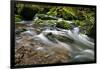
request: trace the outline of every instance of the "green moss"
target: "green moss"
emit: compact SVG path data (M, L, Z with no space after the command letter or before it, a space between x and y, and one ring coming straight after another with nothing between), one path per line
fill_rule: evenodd
M21 20L21 16L19 15L15 15L15 22L20 22Z

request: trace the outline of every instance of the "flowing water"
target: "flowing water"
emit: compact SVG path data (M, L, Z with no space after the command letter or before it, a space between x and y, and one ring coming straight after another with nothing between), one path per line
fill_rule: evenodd
M29 29L27 29L27 31L21 33L21 35L27 34L32 37L31 39L38 41L41 43L45 44L46 46L50 46L56 48L56 47L63 48L67 50L68 50L71 55L72 59L71 61L78 61L82 62L87 61L93 61L94 59L94 44L93 39L90 38L86 35L79 32L80 28L78 27L74 27L70 30L63 29L55 27L44 27L42 31L38 34L34 31L33 32L33 28ZM57 39L60 37L63 37L67 39L68 40L72 40L70 41L66 41L62 42L64 41ZM56 37L57 35L58 37Z
M83 34L79 33L79 29L80 28L76 27L72 30L63 30L63 29L59 31L55 29L50 29L48 28L44 30L38 35L34 36L34 39L38 40L42 43L47 45L48 46L53 46L65 48L72 54L73 59L77 60L78 59L80 61L84 61L93 59L92 60L94 59L94 43L88 40L87 38L89 38L89 37ZM73 44L72 42L63 42L59 40L55 37L53 36L60 36L58 37L65 36L67 38L74 40ZM53 35L52 40L51 40L47 37L48 36L46 35L50 36ZM52 34L50 35L47 34Z

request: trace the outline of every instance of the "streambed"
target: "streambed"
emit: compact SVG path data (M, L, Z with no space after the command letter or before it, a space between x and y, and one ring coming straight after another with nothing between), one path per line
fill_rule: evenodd
M86 35L81 33L80 31L79 33L80 28L78 27L74 27L71 29L64 29L53 26L52 25L50 26L45 25L45 26L40 25L39 27L39 25L34 23L33 21L31 24L20 23L16 23L15 27L16 25L15 31L16 35L15 37L16 39L15 46L16 44L15 49L15 62L16 66L19 65L24 65L41 64L45 64L66 63L75 62L79 62L94 61L94 40L90 38Z

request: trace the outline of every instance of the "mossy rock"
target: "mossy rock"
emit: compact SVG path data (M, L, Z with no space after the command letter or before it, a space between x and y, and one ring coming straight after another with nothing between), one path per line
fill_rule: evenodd
M71 28L70 24L64 21L61 21L57 23L56 27L64 29L70 29Z
M21 20L21 16L19 15L15 15L15 22L20 22Z
M77 18L77 17L69 13L65 13L67 14L63 15L63 18L66 20L76 20Z

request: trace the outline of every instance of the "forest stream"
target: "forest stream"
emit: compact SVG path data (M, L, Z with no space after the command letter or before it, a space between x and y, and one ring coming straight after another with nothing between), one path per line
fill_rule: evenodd
M15 56L15 66L26 65L50 64L69 63L73 63L90 62L95 60L95 8L85 7L78 7L60 6L50 6L30 4L23 4L17 3L19 4L15 4L15 18Z
M16 61L16 65L19 64L29 65L34 64L44 64L57 63L61 62L59 63L74 62L81 62L90 61L94 60L94 44L93 39L88 37L88 36L83 34L79 32L80 28L78 27L74 27L70 30L63 29L55 27L50 27L46 26L41 28L37 28L32 24L28 25L26 24L22 24L18 23L18 27L17 27L16 28L16 47L15 51L16 55L15 56L16 60L14 61ZM18 31L20 29L21 30L25 29L26 30L22 32ZM16 27L17 25L16 23Z

